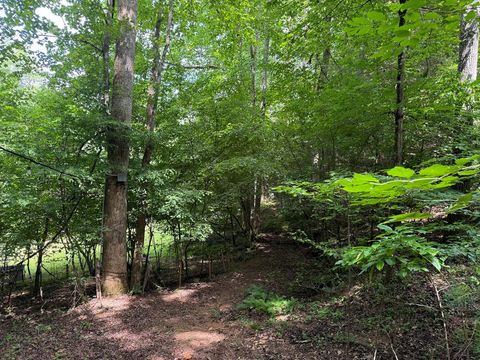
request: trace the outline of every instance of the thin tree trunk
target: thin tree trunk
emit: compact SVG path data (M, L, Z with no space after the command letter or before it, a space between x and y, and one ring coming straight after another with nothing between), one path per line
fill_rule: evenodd
M28 258L27 259L27 272L31 283L32 279L32 276L30 266L30 245L29 245L27 250L27 254Z
M113 20L114 4L114 0L107 0L107 7L106 11L105 16L106 29L104 33L102 45L103 71L103 97L102 95L103 104L108 114L110 105L110 55L111 35L111 31Z
M162 54L160 56L159 45L160 33L161 29L162 9L160 5L158 13L153 41L154 53L155 53L152 66L150 83L148 88L147 101L147 127L149 132L153 133L155 129L155 120L158 104L159 91L162 77L162 73L168 52L170 48L173 20L174 0L169 0L169 9L165 42ZM145 239L146 213L146 190L142 188L139 204L139 214L136 221L135 247L132 265L131 284L132 289L141 287L141 282L143 263L143 250ZM142 169L147 168L150 164L154 146L152 139L149 139L145 148L142 161Z
M119 32L116 48L111 106L112 119L116 124L107 128L107 145L109 172L106 176L104 207L103 241L103 254L102 291L104 295L111 295L122 294L128 292L127 275L127 255L126 240L127 218L127 174L129 159L129 133L132 111L132 105L136 28L137 10L137 0L119 0L118 10Z
M100 261L96 260L95 261L95 276L96 292L96 296L97 300L101 301L102 297L101 284L101 268Z
M257 99L256 82L257 82L256 78L257 68L257 46L252 44L251 46L250 44L250 58L251 80L251 88L252 106L254 111L256 110L255 107L256 107ZM257 40L258 39L258 35L256 35Z
M270 42L270 38L267 36L265 39L264 44L263 63L262 82L261 89L262 93L261 102L261 112L264 120L266 116L267 100L268 78L268 68L269 54Z
M34 290L33 292L35 297L38 297L41 289L42 275L43 250L43 248L48 236L49 227L49 223L50 219L47 217L45 220L45 226L43 235L41 241L38 245L39 250L38 253L38 257L36 270L35 275Z
M254 206L255 202L256 188L258 180L258 176L256 176L251 185L251 189L247 197L243 202L244 212L244 225L248 235L248 241L252 241L255 234L255 226L253 225L255 222L255 213ZM258 113L257 106L257 45L253 43L250 47L250 59L251 81L251 101L252 107L253 117L256 118ZM256 40L257 42L259 37L256 33Z
M397 64L396 93L395 127L395 165L399 165L403 163L404 141L404 109L405 97L404 93L405 85L405 51L403 51L398 55ZM406 10L403 9L398 11L399 17L399 27L405 26L405 20ZM400 4L405 4L408 0L400 0Z
M321 61L320 62L320 74L319 74L315 89L317 93L321 93L320 92L327 81L328 80L330 63L332 57L330 47L326 47L323 52ZM317 57L317 61L319 61L318 58L318 54Z
M261 205L262 191L263 183L261 175L257 175L255 182L255 191L254 195L253 212L253 228L255 237L259 233L260 229L260 221Z
M153 225L154 224L150 223L149 230L149 240L147 248L147 252L145 260L145 267L143 276L144 276L145 279L147 269L149 262L150 257L150 253L152 241L154 241L154 232Z

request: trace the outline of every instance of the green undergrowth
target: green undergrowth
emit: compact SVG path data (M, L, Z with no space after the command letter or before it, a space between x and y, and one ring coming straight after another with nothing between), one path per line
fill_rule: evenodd
M271 316L285 315L291 313L294 309L297 303L296 299L289 299L287 298L268 291L262 287L254 285L247 289L246 294L246 298L237 306L238 310L246 310L253 311Z

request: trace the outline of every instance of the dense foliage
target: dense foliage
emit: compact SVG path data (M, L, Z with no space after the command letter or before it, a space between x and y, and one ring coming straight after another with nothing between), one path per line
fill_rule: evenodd
M127 249L130 267L136 254L139 218L173 236L176 256L188 260L189 252L220 253L241 245L248 247L261 231L289 232L336 258L336 266L358 268L362 271L396 269L400 275L433 267L439 271L450 256L476 257L478 211L478 136L476 94L479 84L474 75L465 76L458 53L459 37L465 24L476 24L478 14L470 1L457 0L359 1L183 1L138 1L132 123L126 130L129 144ZM54 246L62 246L68 256L82 256L93 275L102 240L104 177L109 168L106 149L112 127L116 126L109 109L115 42L123 30L110 1L0 1L1 34L0 135L1 190L0 245L6 263L24 261ZM153 123L145 110L155 105Z

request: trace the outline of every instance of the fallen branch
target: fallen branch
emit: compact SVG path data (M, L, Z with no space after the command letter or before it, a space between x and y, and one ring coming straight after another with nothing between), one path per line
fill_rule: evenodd
M432 285L435 291L436 296L443 323L444 333L445 342L447 354L447 360L451 360L450 354L449 341L447 323L441 299L440 294L436 285L434 282L432 277L430 276L429 278Z

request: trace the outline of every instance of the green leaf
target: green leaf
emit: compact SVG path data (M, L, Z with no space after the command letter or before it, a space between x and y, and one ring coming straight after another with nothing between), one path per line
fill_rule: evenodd
M430 20L440 20L442 19L441 15L437 14L439 13L431 12L430 12L425 15L425 19Z
M380 224L376 226L378 227L378 228L384 231L389 233L393 233L393 229L391 227L384 224Z
M401 6L405 9L412 9L412 10L421 8L422 6L426 5L426 0L410 0Z
M395 258L389 258L385 259L385 262L390 266L392 266L396 264L396 262Z
M391 169L387 170L387 174L391 176L403 178L410 178L415 175L415 171L411 169L399 166L398 166Z
M396 36L399 38L404 38L409 36L410 35L410 31L405 29L397 29L396 31L395 29Z
M470 21L476 18L477 16L477 12L475 11L470 11L465 17L465 21Z
M376 11L371 11L367 13L367 17L372 20L378 21L382 21L386 20L386 18L384 14Z
M355 173L352 179L354 183L358 183L360 184L373 182L377 183L380 181L372 175L370 174L365 174Z
M479 172L476 170L466 170L464 171L460 171L458 174L458 175L463 176L469 176L477 174Z
M384 262L380 260L380 261L377 262L376 265L377 270L382 271L382 268L383 270L385 264L384 263Z
M452 213L463 208L467 207L472 200L473 198L473 192L470 192L460 197L447 211L447 213Z
M437 257L433 257L431 261L431 264L439 271L441 270L442 266L441 262L440 261Z
M432 217L433 216L429 213L413 212L409 212L411 213L406 213L392 216L386 221L383 224L398 222L401 222L415 220L427 219Z
M419 172L420 175L427 176L434 176L432 177L442 176L456 171L459 168L456 166L448 166L439 164L435 164L423 169Z

